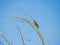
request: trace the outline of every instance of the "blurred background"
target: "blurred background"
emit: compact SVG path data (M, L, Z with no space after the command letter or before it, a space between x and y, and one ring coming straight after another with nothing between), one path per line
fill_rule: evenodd
M17 21L17 20L9 18L9 16L16 16L21 18L22 17L29 19L32 21L33 21L30 16L31 16L35 19L36 19L39 25L39 28L42 33L42 35L43 35L46 42L46 45L60 45L60 1L58 0L53 0L55 1L51 0L41 0L43 1L39 0L0 0L0 32L2 32L5 37L10 41L12 45L22 45L22 42L21 37L16 26L14 24L18 25L22 33L24 41L26 45L42 45L42 44L41 40L36 32L35 30L34 32L34 30L29 24ZM0 41L1 41L5 44L3 45L9 45L7 43L1 35L0 36ZM21 9L29 15L24 15L22 11L19 10ZM0 45L2 45L1 42L0 43Z

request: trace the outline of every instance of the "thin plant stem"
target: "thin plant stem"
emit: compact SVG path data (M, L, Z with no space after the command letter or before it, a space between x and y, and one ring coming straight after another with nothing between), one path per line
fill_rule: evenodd
M8 44L8 45L12 45L11 44L8 40L2 33L1 31L0 34L5 40Z
M36 20L34 19L33 18L32 16L28 14L23 10L17 6L15 5L16 8L20 10L18 11L20 11L25 15L29 16L32 20L34 20L34 24L37 28L38 30L39 28L39 26Z
M16 26L21 36L22 42L23 45L25 45L25 43L23 37L23 36L19 27L18 26L17 24Z
M18 21L22 20L22 21L27 23L31 25L35 30L39 36L41 40L43 45L46 45L44 38L40 30L34 27L36 26L32 24L29 20L24 18L12 17L13 18L18 20Z
M17 6L15 6L18 10L19 8L19 12L20 11L25 15L30 17L34 22L34 24L37 28L38 30L39 28L39 26L37 22L32 16L28 14L23 10Z
M29 16L33 21L33 17L25 12L24 10L15 5L14 7L15 7L20 11L26 16Z

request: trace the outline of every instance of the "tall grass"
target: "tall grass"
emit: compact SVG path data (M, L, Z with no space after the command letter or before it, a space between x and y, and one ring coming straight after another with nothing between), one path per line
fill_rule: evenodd
M27 19L22 18L22 19L20 17L20 19L17 17L15 17L15 19L23 20L24 21L32 26L38 34L43 44L44 45L46 45L46 43L43 36L41 32L41 30L39 30L39 26L36 20L34 19L33 18L33 17L28 14L21 9L17 6L15 5L16 8L20 10L18 11L21 11L24 15L29 16L30 16L30 19L31 17L34 23L34 24L33 26L32 22ZM36 28L35 29L35 27L36 27Z
M33 25L31 22L31 21L28 20L28 19L15 17L14 16L9 18L18 19L16 20L21 21L22 19L22 21L27 23L34 28L37 33L38 34L40 39L41 39L43 45L46 45L46 43L43 36L41 32L36 26L37 25Z
M1 31L0 34L5 40L8 44L8 45L12 45L11 44L8 40L2 33ZM2 42L2 44L3 44L3 43Z
M25 44L22 33L19 27L17 27L19 26L15 24L20 34L22 42L23 45L25 45Z

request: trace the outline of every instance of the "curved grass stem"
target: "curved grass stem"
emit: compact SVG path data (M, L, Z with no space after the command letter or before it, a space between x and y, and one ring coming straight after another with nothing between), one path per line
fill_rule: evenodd
M0 34L5 40L8 44L8 45L12 45L11 44L8 40L2 33L1 31Z
M13 18L18 20L18 21L22 20L22 21L27 23L34 28L37 33L39 36L41 40L43 45L46 45L44 38L40 30L35 27L36 26L32 24L29 20L24 18L12 17Z
M19 27L18 26L17 24L16 26L21 36L22 44L25 45L25 44L22 33Z

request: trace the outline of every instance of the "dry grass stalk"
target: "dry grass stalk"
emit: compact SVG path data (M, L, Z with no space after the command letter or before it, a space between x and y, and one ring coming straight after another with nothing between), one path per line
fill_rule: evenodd
M33 17L25 12L21 9L19 7L15 6L18 10L19 8L19 12L20 10L24 15L29 16L33 21L34 20L34 24L38 30L39 28L39 26L36 20L34 19L33 19Z
M34 25L28 20L24 18L12 17L13 18L18 20L18 21L22 20L22 21L27 23L31 25L35 30L38 34L41 40L43 45L46 45L44 38L42 34L39 29L35 28L35 25Z
M25 43L23 37L23 36L19 27L18 26L17 24L16 26L21 36L22 41L23 45L25 45Z
M8 40L2 33L1 31L0 34L5 40L8 44L8 45L12 45L11 44Z
M20 11L26 16L29 16L33 21L33 17L32 16L28 14L23 10L17 6L15 5L16 8Z

